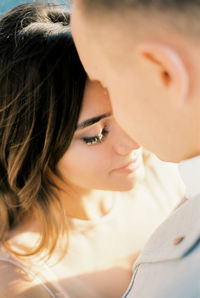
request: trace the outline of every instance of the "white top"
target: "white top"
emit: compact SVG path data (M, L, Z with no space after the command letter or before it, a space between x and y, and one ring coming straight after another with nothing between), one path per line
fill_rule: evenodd
M152 155L146 163L144 180L135 187L132 191L118 194L114 205L110 213L98 220L91 221L68 218L70 234L70 243L68 252L64 259L64 263L59 263L54 266L48 263L41 263L34 262L34 266L29 266L28 262L19 260L6 251L0 250L0 261L9 262L18 267L24 270L33 282L43 285L50 295L55 298L80 298L84 297L91 298L120 297L119 290L121 294L125 291L132 274L131 269L135 258L134 254L143 247L148 237L169 214L179 201L183 193L183 189L178 172L177 165L162 162ZM122 271L119 275L119 267Z
M185 185L186 189L185 197L189 199L196 196L200 194L200 178L199 180L200 174L200 154L199 156L185 160L179 163L179 169L181 177Z

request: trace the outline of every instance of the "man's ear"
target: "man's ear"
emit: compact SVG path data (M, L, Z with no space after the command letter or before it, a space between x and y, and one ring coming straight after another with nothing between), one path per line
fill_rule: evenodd
M165 88L175 96L176 104L181 105L187 100L189 89L189 74L186 66L183 61L178 52L172 48L164 44L151 42L147 42L142 44L138 47L139 55L143 59L143 63L151 64L151 75L157 76L156 80L161 84L162 88Z

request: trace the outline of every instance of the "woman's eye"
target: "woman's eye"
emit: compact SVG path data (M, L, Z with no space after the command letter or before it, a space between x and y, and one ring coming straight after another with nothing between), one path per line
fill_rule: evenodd
M104 128L99 135L91 137L83 137L82 140L88 145L93 145L101 143L105 140L104 139L108 133L108 132L109 131Z

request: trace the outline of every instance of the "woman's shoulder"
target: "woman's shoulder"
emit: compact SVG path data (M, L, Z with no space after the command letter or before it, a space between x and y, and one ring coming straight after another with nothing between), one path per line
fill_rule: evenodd
M53 297L45 288L43 285L29 278L28 274L21 268L7 259L5 258L1 258L0 261L0 297L3 298L12 298L16 297L21 298L36 298L34 297L46 298Z

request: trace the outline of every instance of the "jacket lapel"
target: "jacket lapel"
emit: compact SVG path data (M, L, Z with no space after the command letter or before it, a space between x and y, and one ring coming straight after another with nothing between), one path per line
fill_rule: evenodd
M194 248L196 243L200 240L200 195L191 199L186 202L177 209L175 209L169 218L162 224L159 227L153 234L150 238L141 254L134 264L133 269L134 271L140 264L144 263L148 263L163 262L182 258L182 257L190 252L190 250Z

